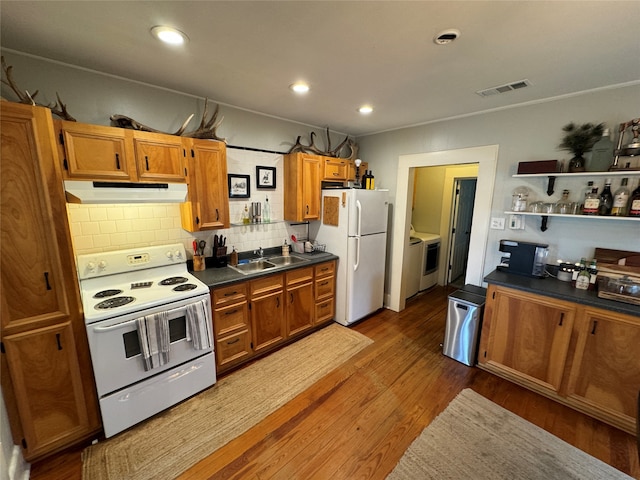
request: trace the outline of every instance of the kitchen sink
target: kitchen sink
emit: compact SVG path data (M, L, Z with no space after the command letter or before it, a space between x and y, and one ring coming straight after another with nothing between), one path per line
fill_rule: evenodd
M240 264L235 266L227 265L231 268L243 274L257 273L266 270L271 269L276 267L277 265L265 259L260 259L262 260L252 261L248 263Z
M272 257L268 258L268 262L275 264L277 266L282 266L291 265L303 262L307 262L308 260L303 258L292 255L287 256L280 256Z

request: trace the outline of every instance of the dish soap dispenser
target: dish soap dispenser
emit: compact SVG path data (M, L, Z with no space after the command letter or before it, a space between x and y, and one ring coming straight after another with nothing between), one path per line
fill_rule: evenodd
M230 253L230 257L229 264L232 266L236 266L238 263L238 254L236 250L235 251L235 246L232 247L232 252Z
M290 251L289 250L289 246L287 243L286 237L284 240L284 244L282 246L282 256L289 256Z

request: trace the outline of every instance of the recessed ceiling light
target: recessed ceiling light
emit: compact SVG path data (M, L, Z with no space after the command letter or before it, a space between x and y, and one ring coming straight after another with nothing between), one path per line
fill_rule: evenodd
M357 110L362 114L368 114L372 113L373 109L374 108L368 105L363 105Z
M440 45L445 45L450 43L457 39L460 35L460 31L456 29L450 29L443 31L436 35L433 40L435 44Z
M303 82L297 82L289 86L291 90L297 93L307 93L310 89L309 85Z
M188 41L188 37L182 32L172 27L166 26L155 26L151 28L151 34L163 42L172 45L180 45L185 43Z

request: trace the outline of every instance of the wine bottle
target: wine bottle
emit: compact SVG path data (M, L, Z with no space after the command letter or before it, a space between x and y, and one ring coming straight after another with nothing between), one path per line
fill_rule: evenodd
M600 196L600 203L598 209L598 215L607 216L611 214L613 203L613 196L611 192L611 179L609 178L605 180L605 186Z
M597 192L598 192L598 187L593 187L591 192L586 196L583 209L583 215L598 215L598 213L600 202L600 197Z
M626 216L628 212L628 207L630 192L627 187L628 179L624 177L621 182L621 186L615 191L613 198L613 205L611 215L616 216Z
M640 180L639 180L637 188L632 192L631 197L629 203L629 216L636 217L640 217Z

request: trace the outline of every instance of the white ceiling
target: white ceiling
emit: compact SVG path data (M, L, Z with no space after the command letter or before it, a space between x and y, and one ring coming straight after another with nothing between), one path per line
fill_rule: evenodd
M640 1L261 1L1 1L1 47L161 86L234 106L357 136L620 84L640 81ZM191 42L179 49L163 46L149 34L150 27L160 24L172 25L188 34ZM528 78L532 87L483 98L476 91ZM462 31L456 42L443 46L434 45L433 37L451 27ZM299 79L311 84L311 91L304 97L294 95L287 87ZM376 109L369 117L358 114L357 108L367 102ZM72 113L73 99L63 98ZM37 88L46 90L45 78Z

